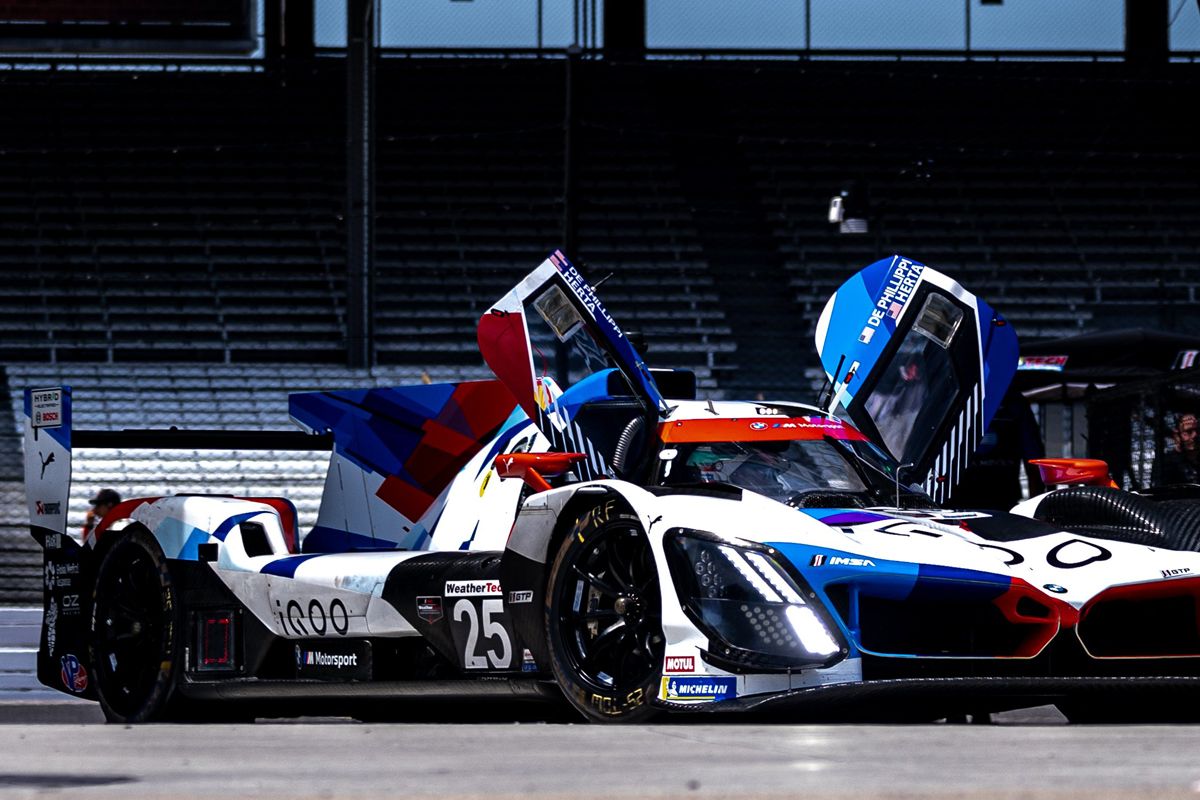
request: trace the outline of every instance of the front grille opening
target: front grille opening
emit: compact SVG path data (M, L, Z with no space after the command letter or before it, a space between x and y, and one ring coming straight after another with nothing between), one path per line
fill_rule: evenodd
M1197 599L1190 594L1159 598L1102 600L1093 605L1079 625L1079 637L1089 653L1097 658L1115 658L1200 656L1200 628L1197 611Z
M859 600L862 646L868 651L883 654L958 657L999 657L1017 655L1031 633L1030 626L1008 622L998 607L989 602L965 601L960 598L941 600L918 599L896 600L862 596Z

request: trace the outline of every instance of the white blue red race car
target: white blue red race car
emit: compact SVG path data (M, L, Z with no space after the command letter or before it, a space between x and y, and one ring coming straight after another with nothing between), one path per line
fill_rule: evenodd
M1016 334L992 308L931 267L897 256L864 268L833 295L818 324L818 347L831 384L824 408L789 402L700 402L681 374L649 370L575 267L556 252L482 315L477 338L496 380L292 395L291 416L305 434L72 431L69 388L29 390L26 396L26 474L33 534L45 549L45 616L38 666L43 684L99 702L109 720L130 722L197 717L282 699L291 713L349 709L355 701L410 697L563 696L589 720L639 720L658 712L769 710L898 713L917 718L1055 702L1078 719L1116 708L1192 709L1179 698L1200 686L1200 529L1194 504L1152 501L1104 486L1068 485L1005 512L952 511L953 491L1016 369ZM221 447L223 437L243 446L332 449L317 525L302 536L287 499L181 495L125 501L80 543L65 531L72 446ZM567 390L547 376L546 363L559 347L570 353ZM1094 484L1088 464L1058 464L1059 483Z

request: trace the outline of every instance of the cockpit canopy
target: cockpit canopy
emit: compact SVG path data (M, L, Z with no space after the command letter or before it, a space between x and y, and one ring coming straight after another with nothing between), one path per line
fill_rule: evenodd
M909 505L924 505L931 502L919 486L897 482L898 465L885 451L870 442L861 432L835 418L813 417L754 419L702 419L668 422L659 429L664 446L659 454L657 484L670 487L710 483L730 484L797 507L838 505L863 507L896 503L899 492L901 501Z

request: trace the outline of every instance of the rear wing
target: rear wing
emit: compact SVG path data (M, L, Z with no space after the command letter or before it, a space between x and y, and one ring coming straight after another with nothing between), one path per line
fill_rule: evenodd
M59 541L46 537L67 535L67 518L72 478L72 453L75 448L118 449L328 451L332 449L332 435L299 432L183 429L74 430L71 388L63 386L40 389L26 389L24 393L24 468L27 503L32 535L43 547L59 546Z

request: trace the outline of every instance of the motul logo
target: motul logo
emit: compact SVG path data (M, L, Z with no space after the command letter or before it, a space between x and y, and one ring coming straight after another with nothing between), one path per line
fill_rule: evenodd
M691 673L695 671L695 660L694 656L667 656L664 661L664 673Z

